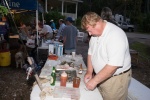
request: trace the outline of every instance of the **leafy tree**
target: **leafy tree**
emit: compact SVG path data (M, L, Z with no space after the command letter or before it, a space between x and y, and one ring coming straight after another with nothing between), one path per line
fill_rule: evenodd
M3 16L8 14L8 10L5 6L1 6L0 4L0 14Z
M49 21L53 19L56 24L56 27L59 27L58 20L61 19L65 19L65 16L62 16L61 13L60 13L57 11L49 11L49 12L44 14L44 18L45 18L47 24L49 24L51 22Z

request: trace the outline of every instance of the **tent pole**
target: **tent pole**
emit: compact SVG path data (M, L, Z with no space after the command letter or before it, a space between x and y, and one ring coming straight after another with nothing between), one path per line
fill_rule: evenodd
M36 10L36 24L37 36L37 46L38 44L38 10Z

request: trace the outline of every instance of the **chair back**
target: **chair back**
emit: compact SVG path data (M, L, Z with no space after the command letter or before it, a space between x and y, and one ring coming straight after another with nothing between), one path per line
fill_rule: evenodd
M78 32L77 40L79 41L79 40L83 42L84 38L84 32Z

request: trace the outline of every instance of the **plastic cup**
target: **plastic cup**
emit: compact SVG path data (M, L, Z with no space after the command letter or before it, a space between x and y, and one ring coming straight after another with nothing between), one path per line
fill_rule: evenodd
M75 88L79 88L80 84L80 77L74 77L73 80L73 87Z
M72 57L75 58L76 53L74 52L72 52Z

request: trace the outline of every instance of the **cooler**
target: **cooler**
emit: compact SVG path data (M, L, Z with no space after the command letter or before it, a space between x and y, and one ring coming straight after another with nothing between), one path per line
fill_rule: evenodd
M0 66L5 67L5 66L9 66L11 62L11 55L9 50L1 50L0 53Z

